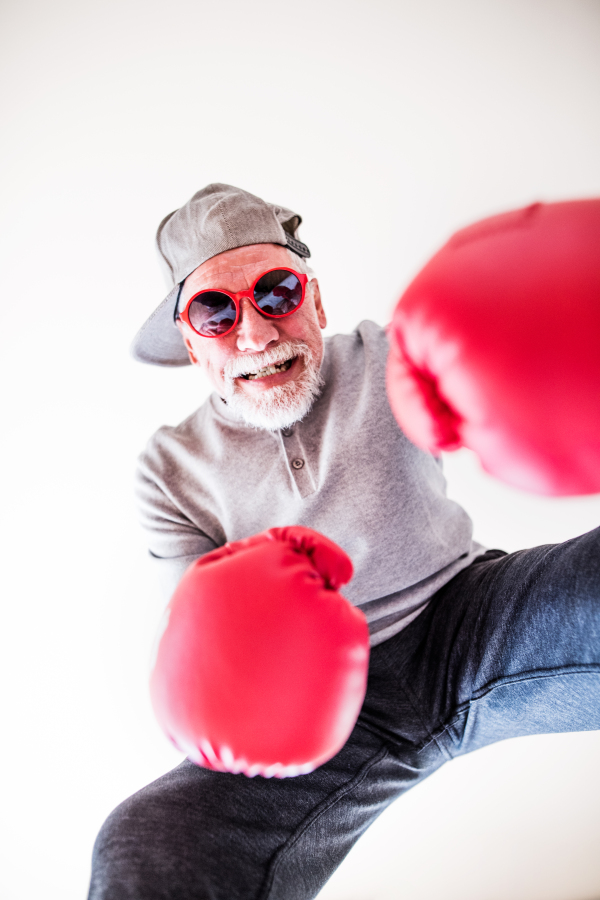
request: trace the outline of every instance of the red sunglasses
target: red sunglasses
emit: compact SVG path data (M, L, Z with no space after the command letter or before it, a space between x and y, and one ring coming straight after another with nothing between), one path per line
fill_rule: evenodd
M247 297L261 314L269 317L280 318L290 315L298 310L304 301L308 276L285 268L277 268L266 271L258 277L252 288L235 293L219 290L203 290L192 296L184 309L176 317L185 322L200 336L212 338L225 336L236 327L240 316L241 298Z

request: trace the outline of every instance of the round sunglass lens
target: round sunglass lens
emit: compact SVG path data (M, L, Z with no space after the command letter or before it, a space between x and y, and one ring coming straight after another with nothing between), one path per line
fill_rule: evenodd
M263 275L257 283L254 289L254 298L260 309L268 315L281 316L293 311L298 307L302 299L302 286L300 281L294 273L284 270L274 270Z
M234 301L227 295L217 291L205 291L193 300L188 309L189 320L195 330L202 336L213 337L219 336L227 332L233 327L236 317L236 311Z

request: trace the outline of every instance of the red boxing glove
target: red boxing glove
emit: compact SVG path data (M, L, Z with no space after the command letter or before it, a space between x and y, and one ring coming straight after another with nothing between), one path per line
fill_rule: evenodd
M434 453L464 446L476 451L486 471L517 487L547 495L586 494L600 492L600 199L537 205L487 219L455 234L408 287L396 309L389 332L391 346L387 375L389 401L398 423L415 444Z
M226 545L200 558L187 569L167 608L151 677L151 696L157 719L174 744L196 764L216 770L282 777L308 773L334 755L346 742L360 711L365 694L369 653L369 634L364 614L339 594L338 588L352 578L352 561L336 544L306 527L274 528L245 540Z

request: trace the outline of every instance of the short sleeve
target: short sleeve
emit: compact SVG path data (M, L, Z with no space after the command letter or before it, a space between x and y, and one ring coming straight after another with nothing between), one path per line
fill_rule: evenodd
M164 491L143 469L141 465L137 469L135 494L142 526L146 534L149 553L157 573L163 594L168 600L188 566L196 559L216 548L218 544L189 520Z

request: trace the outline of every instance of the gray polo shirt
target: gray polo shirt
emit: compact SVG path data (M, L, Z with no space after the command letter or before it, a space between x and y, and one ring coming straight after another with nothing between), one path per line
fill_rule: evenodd
M423 610L432 594L483 551L472 539L472 523L463 508L447 498L440 461L415 447L396 425L385 394L385 366L388 346L384 329L366 320L351 334L326 338L322 372L326 385L309 414L290 429L273 433L247 426L232 413L216 393L179 426L158 429L140 458L137 476L137 496L151 554L162 573L168 596L188 565L199 556L219 546L273 527L297 524L308 526L328 536L347 552L354 563L354 578L342 591L349 601L363 609L369 623L372 646L399 632Z

